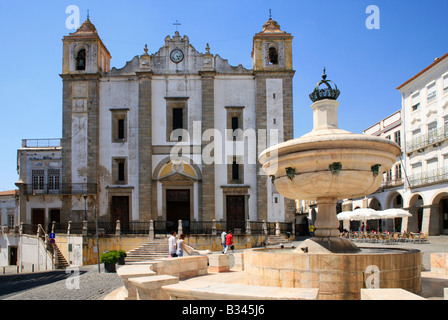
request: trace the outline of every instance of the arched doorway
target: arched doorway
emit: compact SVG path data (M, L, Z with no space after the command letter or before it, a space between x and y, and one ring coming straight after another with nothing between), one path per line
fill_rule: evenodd
M198 190L199 188L198 181L200 176L200 172L195 165L186 159L180 159L174 160L170 159L166 159L160 162L155 171L155 177L158 179L155 183L155 190L157 190L157 217L159 221L166 221L166 226L168 230L178 230L178 221L182 219L182 224L183 232L187 234L189 233L192 221L199 220L199 212L198 208L199 198Z
M381 219L377 219L373 220L368 220L366 223L366 229L370 231L370 230L381 231L382 227L382 223ZM381 204L377 198L372 198L372 199L369 204L369 208L379 211L383 210Z
M433 235L442 234L448 234L448 192L441 192L435 196L431 202L431 207L429 223L429 233Z
M406 231L411 232L419 232L422 230L423 212L424 201L422 196L418 194L416 194L411 197L409 204L409 210L412 215L412 217L408 218L408 226Z
M361 222L359 221L350 221L350 231L358 231L360 230ZM359 205L352 210L360 209Z
M403 219L401 218L396 218L392 219L386 219L382 221L383 230L393 231L397 232L401 232L402 230ZM403 202L404 204L403 198L401 194L397 192L394 192L389 195L387 203L387 208L403 208Z

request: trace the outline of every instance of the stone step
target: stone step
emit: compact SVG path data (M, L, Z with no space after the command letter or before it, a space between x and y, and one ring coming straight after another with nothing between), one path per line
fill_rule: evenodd
M160 258L165 258L169 256L168 247L168 238L162 238L158 239L150 239L147 243L127 252L127 256L125 259L126 262L135 262L155 259Z

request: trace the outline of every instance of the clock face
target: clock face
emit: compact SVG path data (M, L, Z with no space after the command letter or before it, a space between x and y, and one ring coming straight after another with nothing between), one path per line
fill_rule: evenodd
M176 49L171 52L170 57L173 62L178 63L182 61L184 57L184 55L182 51L178 49Z

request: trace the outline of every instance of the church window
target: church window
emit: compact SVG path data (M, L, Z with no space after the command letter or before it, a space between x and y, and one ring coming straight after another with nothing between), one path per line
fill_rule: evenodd
M227 122L226 129L227 141L234 141L241 140L242 138L242 133L243 127L242 129L243 119L243 113L244 107L240 107L236 106L232 107L228 106L230 107L225 107L227 111Z
M112 165L112 172L114 179L114 184L120 185L127 184L127 174L126 159L124 158L113 158Z
M232 117L232 129L233 131L238 129L239 128L238 123L238 117Z
M181 97L174 97L172 98L166 98L167 102L166 117L166 137L167 141L182 141L183 137L184 131L188 131L188 111L187 98Z
M128 111L130 109L111 109L112 125L112 142L117 143L123 143L127 141L127 125L128 127L127 121L128 115L127 117Z
M76 70L78 71L82 71L86 69L86 50L83 49L79 51L76 58Z
M232 165L232 180L239 180L239 166L236 160L237 159L234 159Z
M227 159L227 182L230 184L240 184L244 183L244 160L242 156L229 156Z
M277 49L274 47L270 47L269 50L269 63L275 65L279 64L278 63L278 56Z
M173 111L173 130L179 129L183 129L183 108L174 108Z
M118 139L123 140L125 136L124 135L124 119L118 119Z
M118 181L124 181L125 179L125 171L124 162L119 162L118 165Z

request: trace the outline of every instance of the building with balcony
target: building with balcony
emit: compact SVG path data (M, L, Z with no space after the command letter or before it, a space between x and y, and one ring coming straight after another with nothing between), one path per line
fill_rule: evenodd
M382 187L375 193L363 199L353 200L353 208L367 206L375 209L402 208L408 210L413 216L396 222L399 229L414 232L428 233L431 235L448 234L448 53L440 58L435 59L433 63L402 84L397 88L402 96L402 109L382 120L364 131L365 134L378 135L392 139L402 147L403 153L390 172L385 173Z

